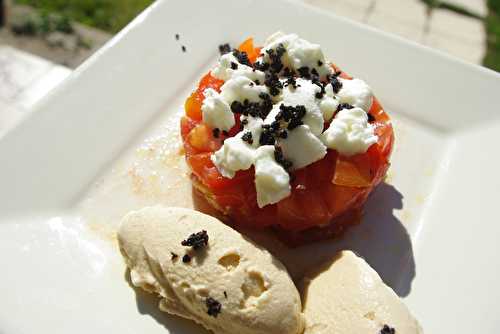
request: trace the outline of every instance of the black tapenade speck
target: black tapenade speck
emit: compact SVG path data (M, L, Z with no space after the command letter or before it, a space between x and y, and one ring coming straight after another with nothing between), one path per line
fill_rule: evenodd
M305 66L300 68L296 70L298 71L300 76L306 79L310 79L311 78L310 71L309 67Z
M274 138L272 130L269 128L263 128L263 130L260 135L259 140L259 144L262 145L274 145L275 143L275 138Z
M253 144L252 132L251 134L251 132L247 132L242 135L242 140L246 142L251 145Z
M244 65L251 66L252 66L248 58L248 56L246 52L244 52L234 49L233 52L233 54L238 61L240 63Z
M342 87L342 82L336 77L338 76L333 76L330 81L332 86L333 92L337 94L340 90Z
M173 252L169 252L171 253L171 260L173 261L177 259L178 257L179 256L175 253Z
M342 110L345 109L351 109L355 107L347 103L342 103L340 104L339 104L337 108L337 112Z
M227 53L231 52L231 48L229 44L227 43L223 44L220 44L218 48L221 55L227 54Z
M274 157L276 162L279 164L286 170L290 169L292 166L292 162L284 158L284 156L281 147L277 146L275 146Z
M272 73L266 73L266 78L264 84L266 86L269 88L269 91L272 96L276 96L279 95L280 91L283 87L283 85L278 76L276 73L270 72Z
M228 298L227 293L225 290L224 292L223 292L226 299Z
M320 60L318 60L317 63L318 66L322 66L323 64L324 63Z
M238 64L234 62L232 62L231 61L230 66L232 70L236 70L238 68Z
M220 129L218 128L214 128L212 131L213 137L215 138L219 138L220 134Z
M181 46L182 52L186 52L186 48L183 44L183 46Z
M182 262L185 263L189 263L191 260L191 256L187 254L185 254L182 258Z
M180 36L177 32L175 35L175 40L177 40L177 42L180 38Z
M374 122L375 121L375 117L370 113L367 113L368 121L370 123Z
M192 248L196 250L199 249L208 245L208 242L209 238L207 232L204 230L201 231L196 233L191 234L187 239L182 241L181 244L183 246L189 246L194 247Z
M386 323L380 331L380 334L395 334L396 332L394 328L390 327L389 327Z
M214 317L217 317L220 312L221 312L222 306L220 302L211 297L208 297L205 302L205 303L207 307L207 314Z

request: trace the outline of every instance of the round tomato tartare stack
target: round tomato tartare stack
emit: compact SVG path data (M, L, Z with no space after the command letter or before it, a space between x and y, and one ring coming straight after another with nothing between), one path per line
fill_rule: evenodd
M374 187L381 182L387 171L394 138L390 120L366 83L350 76L326 60L319 45L311 43L293 34L276 33L269 37L262 48L255 47L251 38L242 43L237 50L226 44L219 47L221 54L218 64L200 80L198 87L185 102L185 114L181 120L181 131L187 163L191 169L194 189L220 216L233 225L254 228L272 227L291 245L338 236L349 226L359 221L363 206Z

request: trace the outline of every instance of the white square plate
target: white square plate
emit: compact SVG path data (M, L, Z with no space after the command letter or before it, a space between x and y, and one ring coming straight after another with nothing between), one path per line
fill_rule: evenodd
M156 311L155 299L130 288L124 278L124 267L112 236L120 216L128 210L151 204L187 205L180 196L189 190L182 158L174 151L177 143L176 123L183 101L200 77L215 62L218 44L225 42L237 43L248 36L254 36L258 42L276 30L299 33L302 37L321 44L327 56L347 71L368 81L395 121L396 145L387 183L379 187L369 201L364 223L350 231L343 240L283 253L283 258L304 256L313 249L321 261L343 246L361 253L406 302L428 333L498 333L500 329L499 305L500 247L497 238L500 232L497 210L499 195L500 76L495 73L346 20L288 1L172 1L158 1L82 66L54 92L40 103L33 115L0 141L0 252L2 297L0 311L0 333L200 333L200 329L190 323ZM291 266L291 275L300 275L301 268Z

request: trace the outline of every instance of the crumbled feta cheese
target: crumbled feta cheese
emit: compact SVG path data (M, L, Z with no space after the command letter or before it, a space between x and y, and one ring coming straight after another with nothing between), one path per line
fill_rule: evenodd
M297 70L302 67L307 67L312 70L314 67L322 80L328 75L332 74L332 69L326 61L320 45L311 43L306 40L300 38L295 34L291 34L285 35L279 32L272 35L267 41L262 51L264 54L264 60L269 62L269 57L265 52L271 49L276 49L281 43L287 51L285 55L282 56L282 61L285 67L288 67L294 70Z
M326 122L330 121L337 109L339 105L339 103L338 99L332 97L326 96L325 96L322 101L321 101L319 106L322 113L323 117Z
M307 125L302 125L290 131L289 130L287 138L280 141L280 146L281 146L285 157L292 162L292 169L299 169L317 161L321 159L326 155L327 151L326 147L317 136L315 136Z
M332 85L328 84L325 88L325 94L319 105L319 107L323 115L323 118L325 122L329 122L337 110L338 107L340 103L338 98L334 94Z
M229 105L223 100L218 92L211 88L206 88L203 93L205 97L201 106L203 121L211 127L216 128L227 131L231 129L235 124L234 115L231 110Z
M256 148L258 145L258 139L262 130L263 120L259 118L245 117L248 123L245 127L244 131L239 132L236 136L226 139L223 146L211 156L211 160L217 167L219 171L224 177L233 178L236 172L240 170L245 170L250 168L254 164L256 156ZM247 130L251 132L254 138L257 138L252 145L242 140L242 137Z
M319 106L319 100L314 96L322 90L318 85L314 84L309 80L298 78L296 81L297 88L294 88L290 85L284 88L282 94L282 103L286 106L291 106L304 105L307 111L306 115L302 119L304 124L308 125L313 134L320 135L323 130L324 124L323 116Z
M341 103L347 103L355 107L358 107L366 111L370 109L372 104L373 96L371 88L362 80L354 78L352 80L340 78L339 79L342 84L342 87L337 95Z
M274 156L274 147L270 145L266 145L258 148L257 151L255 167L255 181L257 196L257 205L261 208L267 205L276 203L289 196L291 192L290 179L289 175L284 168L275 161Z
M247 99L250 102L260 102L261 98L258 96L262 93L267 93L268 89L262 85L257 85L250 79L246 77L239 76L230 79L223 84L221 88L221 97L230 105L234 101L238 101L242 102Z
M236 172L255 166L255 182L259 207L278 202L290 194L289 174L281 164L292 163L291 169L303 168L323 158L327 152L327 148L336 150L343 155L351 155L364 152L378 139L374 132L374 126L368 123L366 112L370 109L373 99L371 89L364 81L357 79L350 80L339 78L342 88L335 94L331 83L322 87L307 78L306 74L301 73L302 77L295 78L295 84L287 85L287 78L278 78L284 87L271 97L272 106L266 105L265 111L271 111L264 120L258 117L240 115L240 119L244 125L243 130L233 137L225 140L223 146L211 156L213 162L223 176L233 178ZM262 93L269 94L269 86L276 84L276 79L269 75L266 82L266 74L249 66L241 64L231 52L222 56L218 64L212 71L212 75L224 81L220 94L209 88L205 92L206 97L202 106L203 120L211 126L226 130L234 126L234 117L230 107L234 101L263 103ZM310 73L313 69L317 71L322 81L334 72L325 58L320 46L301 39L295 34L285 35L281 33L275 33L266 42L259 60L269 62L270 58L266 51L275 50L282 44L286 51L281 57L282 65L297 72L299 68L308 67ZM280 110L280 106L293 107L286 110L288 114L293 113L291 124L281 118L277 129L276 117ZM264 130L266 135L261 143L267 144L276 143L282 149L278 160L275 156L275 148L271 145L260 146L260 137ZM344 109L337 113L338 107L342 103L353 105L354 109ZM324 124L331 121L329 128L324 132ZM265 123L266 131L261 128ZM300 118L304 110L306 115ZM259 104L251 107L258 108Z
M227 81L233 77L243 76L248 78L253 81L258 80L262 82L265 80L265 75L262 71L256 70L249 66L239 63L236 57L232 53L228 53L220 56L219 62L215 68L211 70L211 73L214 77L224 81ZM231 68L236 65L236 69Z
M337 150L340 154L348 156L366 152L370 146L377 142L378 138L374 133L374 126L368 123L368 118L366 112L360 108L356 107L351 109L342 109L332 121L329 127L321 136L321 140L328 148Z
M242 140L240 135L235 137L227 138L224 142L223 146L211 156L211 161L215 164L222 175L227 178L233 178L238 170L245 170L251 167L255 160L255 149L250 145Z

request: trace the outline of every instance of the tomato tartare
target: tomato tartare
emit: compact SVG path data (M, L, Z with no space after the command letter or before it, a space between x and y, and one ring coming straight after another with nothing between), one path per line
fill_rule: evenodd
M212 70L201 79L198 86L185 103L185 114L181 120L181 132L187 164L191 167L193 187L219 213L234 225L253 228L273 227L290 244L295 245L310 241L338 236L349 226L358 222L365 202L372 191L383 179L388 169L394 137L390 119L376 98L365 91L349 94L351 77L337 66L325 60L317 45L301 40L295 35L278 34L262 48L254 47L252 37L233 50L227 45L219 46L222 56L230 60L221 75L221 63L217 71ZM251 164L241 160L242 166L228 172L219 161L226 141L231 138L241 138L240 146L255 152L264 146L275 147L270 161L281 166L258 180L256 174L259 164L253 159ZM245 88L249 95L258 87L259 98L245 97L224 92L224 85L229 86L228 80L236 80L238 76L252 81ZM310 109L308 103L316 103L313 108L323 111L320 130L314 130L313 115L309 117ZM291 143L292 135L301 126L315 145L307 144L305 139ZM271 180L272 184L262 183L273 177L274 171L286 172L289 178L284 187L283 180ZM220 121L223 117L207 112L218 106L225 110L225 123ZM351 121L358 109L363 111L367 121ZM291 150L300 149L304 144L303 155L315 155L303 163L299 154ZM310 81L315 93L312 98L306 96L305 83ZM258 133L246 128L249 120L257 120ZM204 107L207 96L223 96L218 100L212 99L213 105ZM357 145L353 150L345 146L364 139L361 150ZM259 194L260 188L277 194ZM339 123L326 135L329 128L337 119ZM305 96L310 101L301 105L300 99ZM232 119L228 118L226 102L230 109ZM326 111L333 104L334 109L329 116ZM256 77L256 72L264 78L263 82ZM265 123L274 111L272 121ZM219 129L213 124L224 124ZM299 158L288 159L288 154Z

